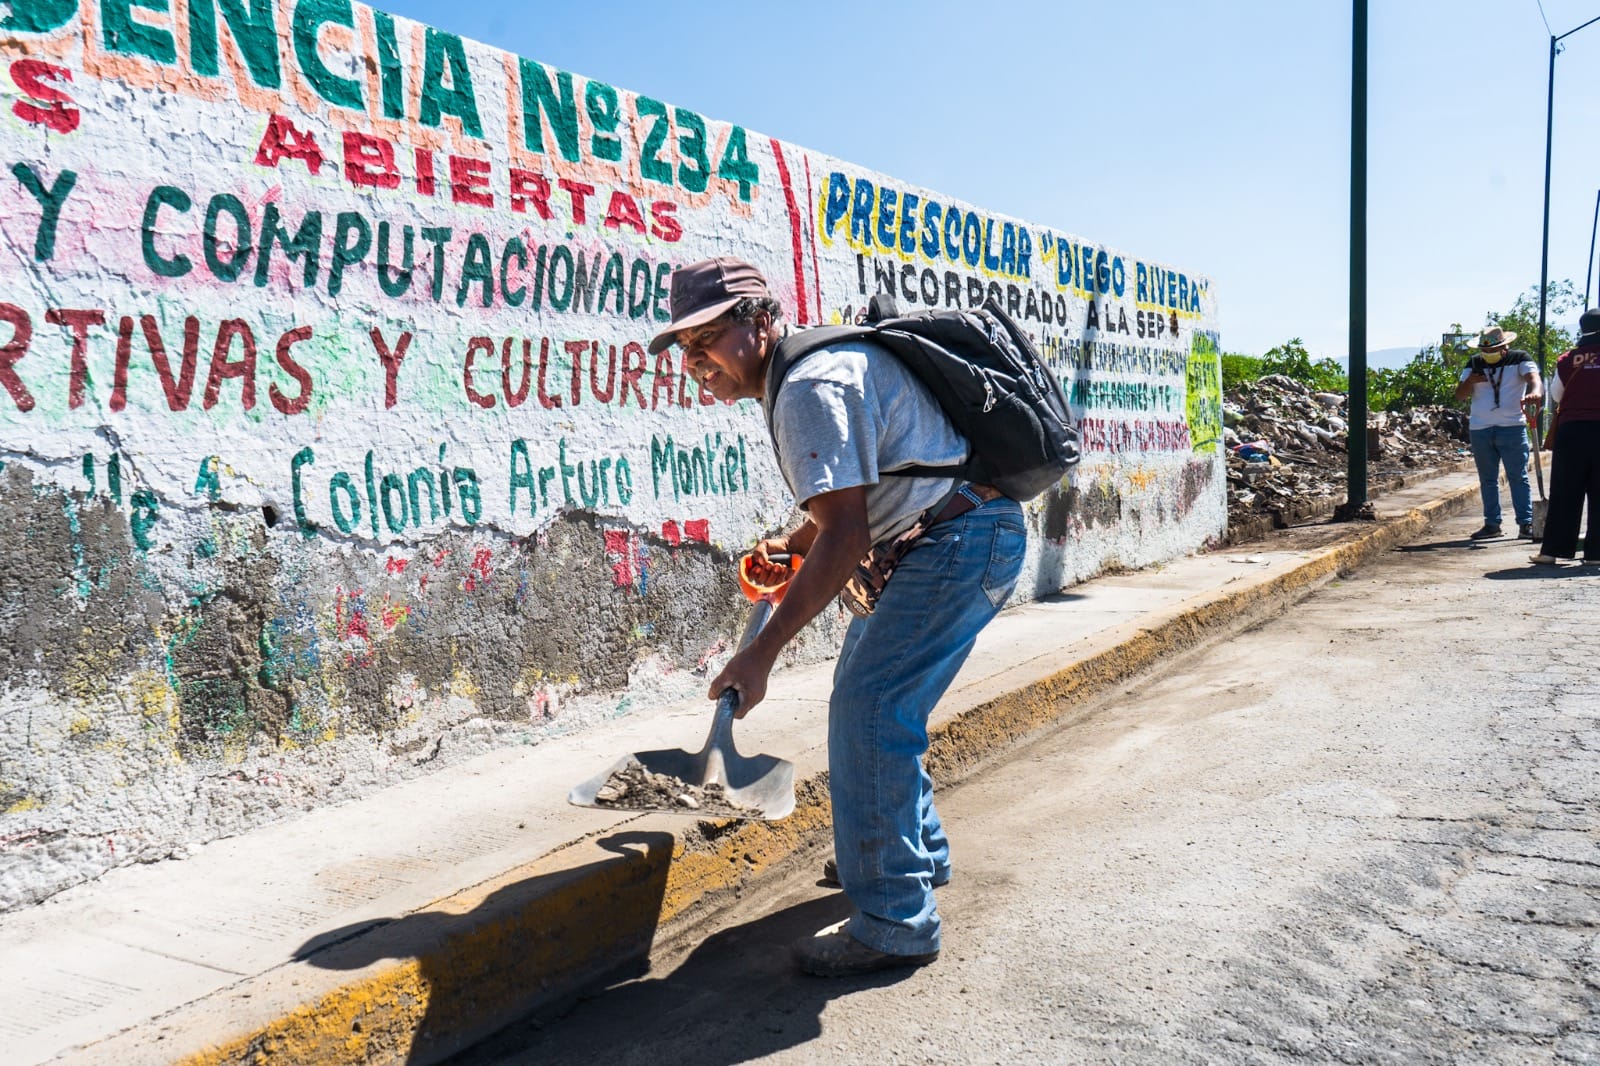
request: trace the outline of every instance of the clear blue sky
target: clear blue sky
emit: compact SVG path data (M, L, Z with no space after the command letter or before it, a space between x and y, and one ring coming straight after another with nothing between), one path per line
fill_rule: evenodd
M1347 344L1347 283L1350 3L1285 0L1097 2L1079 0L714 2L672 4L593 0L578 4L469 0L379 0L385 10L723 119L1000 211L1212 277L1225 349L1257 353L1296 335L1317 355L1343 357ZM1537 0L1370 0L1368 349L1432 344L1453 321L1475 328L1538 282L1548 36ZM1550 275L1573 280L1581 297L1600 170L1600 23L1569 37L1557 62ZM1542 0L1551 30L1560 35L1600 13L1600 0Z

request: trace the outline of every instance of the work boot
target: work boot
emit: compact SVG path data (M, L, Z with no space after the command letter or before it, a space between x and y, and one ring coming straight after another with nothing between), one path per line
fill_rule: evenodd
M1531 523L1521 523L1518 527L1517 539L1530 540L1534 540L1532 525Z
M840 923L811 936L799 939L792 944L792 953L800 969L809 974L822 977L839 977L861 975L891 968L924 966L937 960L939 952L911 955L897 955L877 951L846 933Z
M836 859L830 858L824 862L821 882L825 887L836 888L842 888L842 884L839 879ZM933 887L937 888L949 883L948 877L942 880L933 881Z
M1471 534L1469 539L1474 540L1480 540L1496 538L1502 536L1502 528L1500 524L1486 523L1483 527Z

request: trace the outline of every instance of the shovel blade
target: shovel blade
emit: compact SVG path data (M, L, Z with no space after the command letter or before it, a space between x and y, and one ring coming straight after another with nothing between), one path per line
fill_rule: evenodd
M657 811L706 817L705 813L666 801L647 807L624 807L598 802L597 793L613 776L634 761L651 773L666 775L697 786L720 780L730 801L755 812L750 819L777 820L788 816L794 810L794 763L770 755L742 756L732 750L709 748L696 754L679 748L638 752L620 759L603 772L570 789L568 798L570 804L627 813ZM710 772L720 763L722 773Z
M786 817L794 811L794 763L770 755L742 756L733 748L732 727L738 703L737 693L730 687L719 696L705 747L698 754L681 749L664 749L635 753L616 762L603 773L581 783L569 792L569 803L615 811L659 810L705 817L777 820ZM669 801L640 806L599 803L597 795L615 773L626 768L632 759L650 773L666 775L693 786L721 785L727 799L750 813L732 814L705 812ZM746 648L763 627L774 605L768 598L755 600L738 647Z
M730 751L725 753L727 774L724 783L728 797L742 806L759 810L763 820L779 820L792 813L795 806L794 784L795 767L792 762L763 754L745 758Z

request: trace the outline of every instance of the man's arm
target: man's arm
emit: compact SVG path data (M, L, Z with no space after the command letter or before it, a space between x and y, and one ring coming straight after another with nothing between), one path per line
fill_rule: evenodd
M1529 364L1525 393L1521 405L1525 415L1531 420L1541 408L1544 396L1542 382L1538 369L1535 365Z
M805 564L793 577L780 605L775 608L764 628L749 646L736 654L710 684L707 697L716 700L727 687L739 691L740 702L735 717L742 717L764 698L768 676L780 650L836 597L871 546L866 507L866 489L862 485L821 494L808 500L809 520L788 537L790 550L803 550L798 541L810 526L811 543L804 545Z
M1471 398L1474 386L1479 382L1486 381L1486 376L1480 371L1474 370L1462 378L1457 385L1454 395L1454 400L1458 402L1466 401Z

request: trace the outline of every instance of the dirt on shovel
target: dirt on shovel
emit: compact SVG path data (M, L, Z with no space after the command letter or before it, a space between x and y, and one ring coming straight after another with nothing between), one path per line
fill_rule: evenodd
M651 810L670 809L691 810L710 817L759 818L762 812L734 802L728 797L722 783L711 782L703 786L691 784L671 775L651 772L636 760L630 759L628 763L611 775L595 794L595 805L604 807L629 810Z

